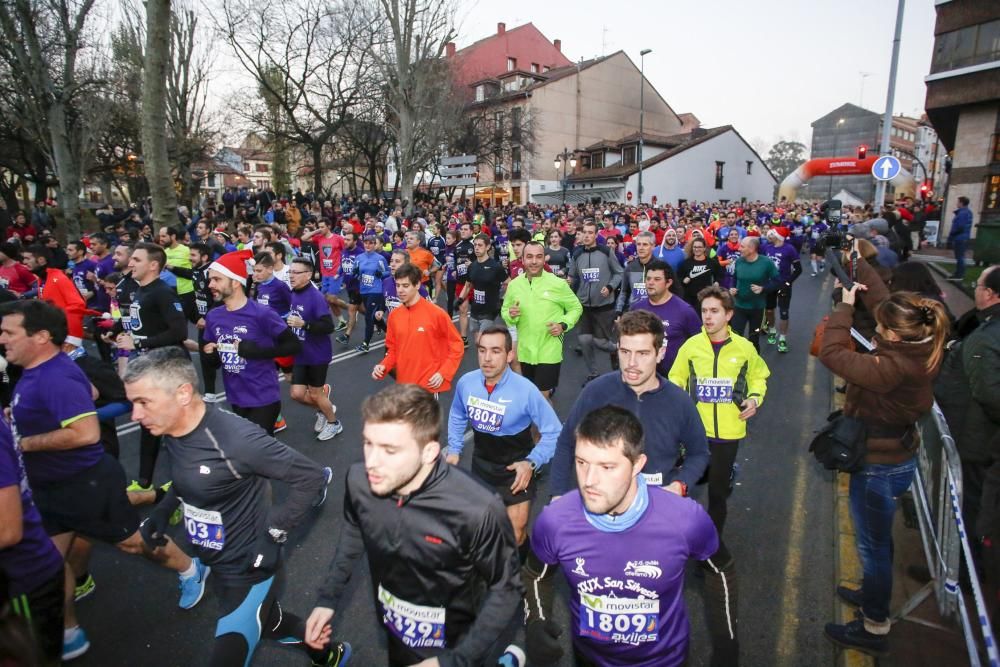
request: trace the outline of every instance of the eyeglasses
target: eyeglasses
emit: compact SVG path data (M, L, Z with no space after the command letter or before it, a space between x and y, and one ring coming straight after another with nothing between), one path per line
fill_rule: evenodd
M307 271L303 270L305 271L290 271L290 274L299 275L307 275L312 273L311 271Z

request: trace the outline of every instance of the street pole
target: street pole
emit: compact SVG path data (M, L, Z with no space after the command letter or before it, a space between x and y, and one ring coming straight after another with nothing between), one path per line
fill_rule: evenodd
M643 199L643 174L642 169L644 142L644 90L645 86L644 73L644 56L651 52L651 49L645 49L640 52L640 112L639 135L639 143L637 159L638 165L638 205L641 206Z
M905 0L898 0L897 12L890 70L885 110L883 119L882 134L879 152L880 156L888 155L890 148L890 140L892 125L894 96L899 56L902 26L905 6ZM880 209L884 205L886 189L886 181L878 180L876 188L874 206Z

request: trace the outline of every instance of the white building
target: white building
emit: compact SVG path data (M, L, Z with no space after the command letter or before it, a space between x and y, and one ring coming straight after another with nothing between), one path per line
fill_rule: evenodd
M769 201L773 199L777 181L763 160L731 125L710 129L696 129L689 133L669 136L644 135L642 157L643 203L675 203L679 200L696 201ZM603 141L588 147L589 164L604 164L601 168L579 169L567 178L564 200L571 203L598 202L639 203L639 166L635 160L638 148L637 136L633 134L614 141ZM563 189L557 185L551 188L544 187L531 193L532 201L543 204L557 204L563 202Z

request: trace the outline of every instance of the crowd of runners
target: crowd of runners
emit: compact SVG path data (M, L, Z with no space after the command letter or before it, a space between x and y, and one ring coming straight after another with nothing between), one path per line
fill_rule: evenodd
M0 576L5 594L3 650L31 657L24 664L58 664L88 651L84 600L98 586L88 567L93 541L106 542L176 573L182 610L199 604L210 581L220 609L208 665L248 665L261 638L301 647L316 665L346 665L352 649L333 629L356 564L365 554L392 665L480 665L512 622L525 624L500 664L549 664L561 658L566 629L577 665L681 665L686 661L690 630L683 602L684 567L692 559L704 580L713 666L739 664L736 570L723 536L737 451L766 395L770 371L759 352L765 344L787 354L794 282L819 276L831 223L826 208L818 204L731 203L666 206L579 205L570 207L419 205L407 216L400 202L231 192L223 201L158 229L147 208L100 212L101 231L61 243L56 226L18 214L3 226L0 248L0 341L6 362L2 400L8 419L0 421ZM344 514L331 567L313 609L285 610L275 594L282 577L296 575L281 553L289 533L312 512L322 511L332 479L346 474ZM327 442L343 432L342 418L363 424L364 462L338 472L301 454L280 432L313 414L315 438ZM371 354L376 336L384 338L385 356L372 359L371 377L388 385L365 399L359 414L339 414L327 374L335 353ZM920 241L867 220L909 221L922 208L902 201L895 216L867 209L844 210L841 225L867 237L888 262ZM130 419L140 424L140 464L128 471L119 462L118 425ZM568 583L571 628L560 628L551 616L557 576ZM583 388L559 383L563 364L585 364ZM576 396L570 413L558 416L551 401L556 390ZM288 496L272 505L270 480L286 483ZM708 484L705 507L688 497L697 484ZM470 346L479 368L457 375ZM531 503L548 503L531 523ZM463 455L471 461L471 476L458 467ZM539 495L543 470L551 499ZM281 381L290 385L290 401L282 401Z

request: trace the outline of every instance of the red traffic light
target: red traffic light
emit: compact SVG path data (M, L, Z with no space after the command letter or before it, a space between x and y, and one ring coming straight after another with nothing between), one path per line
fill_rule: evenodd
M867 145L859 145L857 149L857 155L859 160L865 160L868 148Z
M929 199L932 193L930 184L926 182L920 185L919 192L920 196L923 201Z

